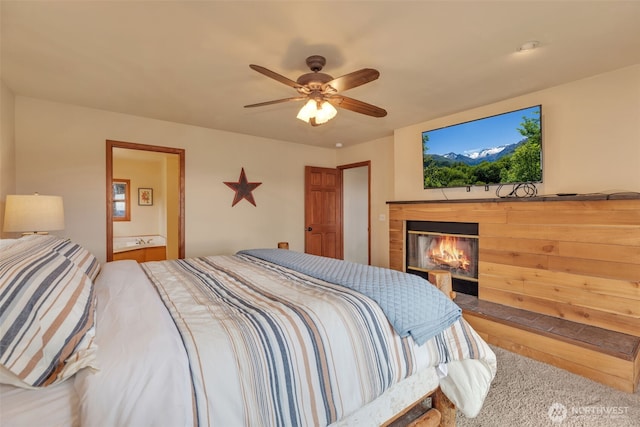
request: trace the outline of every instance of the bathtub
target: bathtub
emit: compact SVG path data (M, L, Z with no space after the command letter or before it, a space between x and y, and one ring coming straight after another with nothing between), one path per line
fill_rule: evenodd
M113 237L113 254L118 253L151 247L166 246L166 238L159 235L141 235L137 236L133 236Z

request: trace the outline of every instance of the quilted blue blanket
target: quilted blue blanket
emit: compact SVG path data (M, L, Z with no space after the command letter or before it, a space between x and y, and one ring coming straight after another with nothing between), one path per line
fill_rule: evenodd
M398 334L403 337L411 336L417 344L421 345L454 323L461 315L461 309L443 293L424 279L418 276L390 269L372 266L281 249L253 249L238 251L239 255L246 254L270 262L327 282L344 286L362 293L375 301L382 309Z

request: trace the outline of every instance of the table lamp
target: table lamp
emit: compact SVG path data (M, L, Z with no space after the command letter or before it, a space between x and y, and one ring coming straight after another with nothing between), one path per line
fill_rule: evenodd
M7 195L6 199L3 232L22 232L23 235L32 234L48 234L48 231L59 230L64 229L64 214L62 197L57 196L40 195L36 193L33 195Z

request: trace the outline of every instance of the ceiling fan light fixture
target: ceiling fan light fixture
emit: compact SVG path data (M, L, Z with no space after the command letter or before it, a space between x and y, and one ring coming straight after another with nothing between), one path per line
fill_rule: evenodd
M308 123L313 117L315 120L315 124L319 125L327 122L336 116L337 111L333 105L326 101L317 101L310 98L300 110L297 116L297 118Z
M312 117L316 117L316 109L317 111L316 101L310 98L300 110L297 116L297 118L308 123Z
M336 116L337 111L333 105L326 101L323 101L319 106L318 110L316 112L315 120L317 124L322 124L327 122Z

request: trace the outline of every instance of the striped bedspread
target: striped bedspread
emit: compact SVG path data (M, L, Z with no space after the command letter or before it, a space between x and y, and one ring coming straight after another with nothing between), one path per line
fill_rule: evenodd
M282 249L253 249L238 252L271 262L328 282L348 287L368 296L380 306L398 334L403 337L411 335L418 344L422 344L452 324L461 317L462 310L440 291L421 277L400 271Z
M455 360L486 357L491 351L462 318L422 346L417 346L413 339L398 336L377 304L365 296L342 286L331 284L254 257L235 255L206 257L145 263L141 265L155 286L178 327L189 356L199 426L326 426L353 412L383 393L387 388L419 370Z

